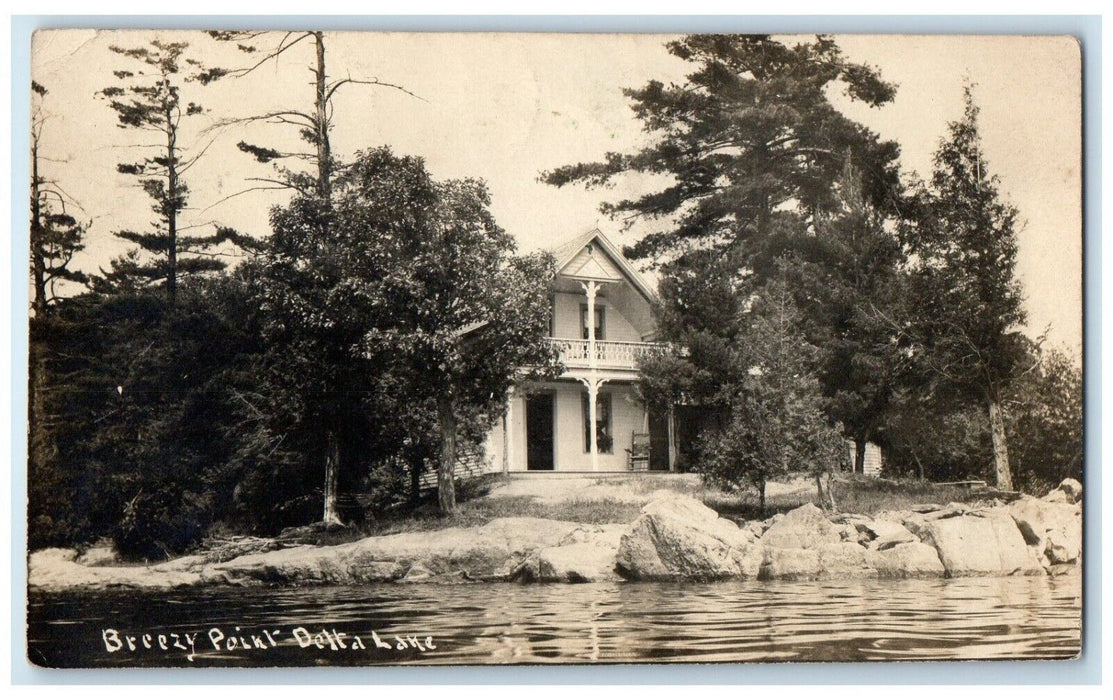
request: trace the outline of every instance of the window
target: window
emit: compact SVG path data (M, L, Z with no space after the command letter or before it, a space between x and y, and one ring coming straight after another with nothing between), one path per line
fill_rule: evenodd
M549 337L556 337L556 295L550 297L549 329Z
M596 400L596 440L599 453L613 454L613 440L611 426L612 403L610 394L598 393ZM584 392L582 399L584 434L584 453L590 453L590 441L591 437L589 432L590 418L589 396Z
M605 340L605 307L600 304L596 303L594 308L595 320L595 340ZM589 339L589 329L587 324L588 304L581 304L581 317L582 339Z

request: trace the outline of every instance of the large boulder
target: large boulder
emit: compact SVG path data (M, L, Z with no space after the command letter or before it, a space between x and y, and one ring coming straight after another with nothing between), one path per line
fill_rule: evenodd
M1082 543L1082 522L1080 505L1026 497L1012 503L1009 507L1009 512L1027 543L1035 547L1037 554L1044 555L1051 564L1071 563L1077 561L1081 555Z
M759 578L763 580L814 580L818 578L820 569L819 553L817 549L766 547L763 551L763 557L759 571Z
M933 520L924 524L922 532L923 541L936 549L948 577L1043 574L1044 570L1037 559L1028 548L1024 538L1010 515L1002 509L989 509L964 515Z
M615 570L617 552L625 525L598 525L578 528L565 536L557 546L539 549L532 553L513 570L511 579L523 582L549 582L582 583L621 580Z
M1081 500L1083 487L1079 481L1071 478L1067 478L1060 482L1058 486L1043 497L1043 500L1048 502L1074 504Z
M918 541L901 543L882 549L874 548L868 551L866 556L868 564L874 568L879 578L921 578L942 577L946 572L935 548Z
M833 524L819 508L812 503L808 503L789 512L770 526L762 536L760 541L763 546L790 549L813 549L825 544L833 544L842 541L839 528Z
M691 497L675 495L653 501L643 508L642 513L622 536L616 559L616 569L622 577L632 580L715 580L731 578L755 578L761 565L761 551L754 544L752 533L719 516L716 512Z

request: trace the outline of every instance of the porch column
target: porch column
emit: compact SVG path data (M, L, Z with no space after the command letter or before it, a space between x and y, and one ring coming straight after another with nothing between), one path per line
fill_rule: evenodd
M598 382L593 376L587 383L588 389L589 411L589 443L592 467L592 471L598 471L597 419L597 408Z
M510 387L507 396L507 407L502 419L503 434L502 439L502 471L504 475L509 473L511 460L510 451L512 442L510 438L510 433L513 424L512 419L512 414L514 399L514 388Z
M599 381L596 375L597 368L595 325L595 301L598 285L593 279L580 283L585 291L587 302L586 322L588 334L588 356L591 376L584 381L588 390L589 416L589 451L591 458L592 472L598 471L597 418L597 400Z
M599 379L593 372L592 376L578 378L586 387L588 394L588 418L589 452L591 459L591 471L598 471L597 417L597 404L598 390L605 380Z
M588 346L589 366L594 371L597 364L595 343L596 345L595 326L595 300L598 287L597 282L590 280L581 284L585 291L587 302L587 307L586 322L588 334Z

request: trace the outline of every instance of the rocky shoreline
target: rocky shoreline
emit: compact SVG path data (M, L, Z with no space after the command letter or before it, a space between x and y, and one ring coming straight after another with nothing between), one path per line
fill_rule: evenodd
M248 545L179 558L152 566L119 566L109 555L55 548L30 554L28 582L32 590L183 587L217 585L315 585L430 582L443 583L508 581L531 582L663 581L879 579L1063 574L1082 561L1081 483L1068 479L1042 499L1024 496L1010 503L926 505L868 516L844 513L828 515L811 503L763 521L734 523L691 497L662 491L632 523L599 525L533 518L499 518L479 527L386 535L335 546L283 546L274 540L254 540Z

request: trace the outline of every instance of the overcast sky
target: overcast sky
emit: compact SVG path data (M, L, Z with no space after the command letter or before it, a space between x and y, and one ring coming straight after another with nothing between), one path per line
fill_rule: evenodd
M646 138L620 90L653 80L680 81L688 67L663 49L666 35L630 35L329 33L328 65L331 76L374 77L403 86L419 98L385 88L346 86L336 102L333 150L344 158L359 149L388 144L399 154L422 155L435 178L480 177L490 185L496 219L528 250L553 246L596 225L622 245L633 238L597 211L600 202L638 194L655 183L628 177L612 190L556 189L536 181L541 171L641 146ZM1026 293L1032 335L1051 325L1050 342L1081 354L1081 92L1079 51L1072 39L1049 37L875 36L849 35L835 37L849 58L870 63L899 88L894 103L872 110L840 98L838 104L851 116L901 145L903 168L926 177L947 122L961 117L963 79L975 82L984 146L991 170L1000 176L1002 193L1021 211L1018 272ZM111 70L128 68L129 61L107 51L110 44L133 46L158 36L191 42L192 56L214 65L241 65L246 56L197 32L103 32L68 30L35 34L32 75L50 91L45 106L51 114L42 149L53 160L42 165L81 204L92 224L82 266L96 268L127 248L111 231L142 226L151 219L149 200L114 169L117 162L134 156L135 133L116 128L114 113L94 93L116 82ZM267 209L287 196L273 191L228 197L253 185L245 179L273 173L234 148L239 139L294 148L296 136L277 126L222 132L187 178L192 192L186 222L210 230L213 221L256 235L267 234ZM205 146L211 139L198 133L213 120L285 107L307 109L312 101L309 42L246 78L219 82L185 96L209 109L186 131L186 145Z

